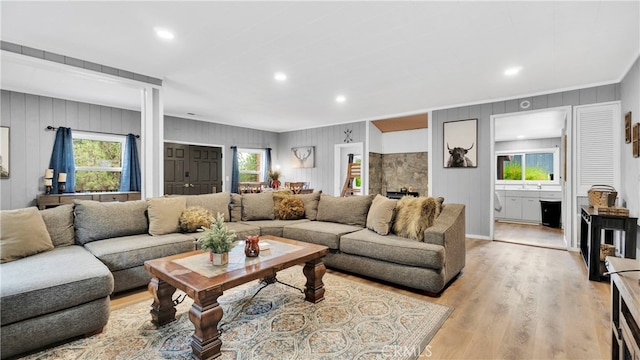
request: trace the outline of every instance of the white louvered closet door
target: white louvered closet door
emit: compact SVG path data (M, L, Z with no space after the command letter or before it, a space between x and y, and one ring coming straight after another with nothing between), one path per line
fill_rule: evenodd
M609 185L620 189L620 147L621 135L620 102L607 103L579 106L575 107L576 125L576 166L577 196L585 196L592 185Z

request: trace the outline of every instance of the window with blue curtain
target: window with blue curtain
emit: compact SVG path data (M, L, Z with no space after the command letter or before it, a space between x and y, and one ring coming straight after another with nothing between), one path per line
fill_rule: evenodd
M72 132L71 128L59 127L56 132L56 136L50 161L49 168L54 169L54 177L52 183L54 192L59 192L59 187L58 178L60 173L67 173L65 191L65 193L71 193L75 192L75 163Z
M141 174L135 134L128 134L126 138L123 164L121 178L120 191L124 192L135 191L141 191Z
M239 170L238 155L238 150L237 146L233 146L231 147L232 151L232 169L231 188L231 192L234 193L238 193L238 185L240 174Z

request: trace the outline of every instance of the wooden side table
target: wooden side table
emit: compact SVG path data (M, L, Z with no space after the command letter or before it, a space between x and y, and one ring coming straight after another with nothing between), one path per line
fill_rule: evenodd
M635 259L636 255L637 234L636 230L637 222L637 218L633 217L606 215L598 214L593 207L586 206L582 206L581 211L581 237L580 246L582 255L588 270L588 274L589 280L598 281L608 280L608 277L601 275L606 271L604 267L604 263L600 261L600 246L602 243L613 244L613 231L624 231L622 254L624 258L631 258ZM602 234L602 230L605 230L605 235L603 240Z
M103 202L120 201L126 201L141 200L141 192L98 192L96 193L74 193L62 194L38 195L37 200L38 207L40 210L65 204L72 204L74 199L85 200L91 200Z

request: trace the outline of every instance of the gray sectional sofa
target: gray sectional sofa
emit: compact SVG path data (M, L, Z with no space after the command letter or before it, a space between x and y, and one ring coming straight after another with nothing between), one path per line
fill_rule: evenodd
M317 193L294 195L283 193L239 194L220 193L207 195L166 197L119 203L105 203L77 200L73 204L40 211L32 208L0 212L2 216L1 262L0 267L1 356L5 358L75 337L100 332L107 322L109 314L109 298L111 294L147 285L150 279L143 266L144 261L196 249L197 233L181 233L178 220L184 210L192 206L202 206L214 213L223 212L229 228L236 231L240 239L255 234L280 236L327 246L331 250L324 262L327 266L434 293L440 292L464 267L465 207L460 204L445 204L431 226L419 232L414 240L392 233L396 204L383 197L363 196L340 198ZM279 219L277 206L281 197L296 196L304 205L304 215L297 219ZM25 251L15 239L22 237L30 243ZM51 239L34 245L37 239ZM385 213L378 204L385 202ZM22 229L29 229L25 236Z

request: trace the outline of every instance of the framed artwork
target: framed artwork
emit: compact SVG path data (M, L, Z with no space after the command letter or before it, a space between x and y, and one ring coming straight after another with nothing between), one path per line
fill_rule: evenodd
M469 119L465 120L446 122L443 125L443 166L446 168L477 167L477 119Z
M637 158L640 157L640 123L636 123L633 127L633 138L632 143L633 157Z
M628 112L625 116L624 124L625 132L625 142L627 143L631 143L632 141L631 127L632 119L631 112Z
M0 178L9 178L10 172L10 138L9 127L0 127Z
M311 168L315 167L315 146L305 146L303 147L295 147L291 148L291 168Z

